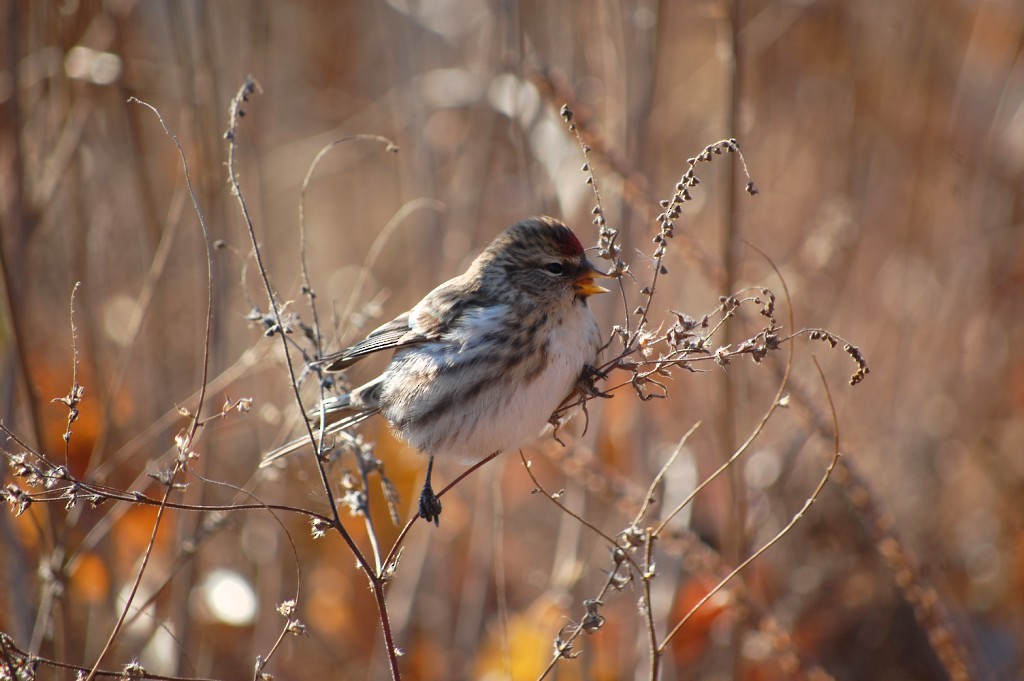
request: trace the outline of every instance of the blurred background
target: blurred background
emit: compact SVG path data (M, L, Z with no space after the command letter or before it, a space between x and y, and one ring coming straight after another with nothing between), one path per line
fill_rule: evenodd
M607 218L639 283L625 286L631 310L649 276L659 199L669 198L689 159L720 138L737 138L760 194L749 198L734 155L701 166L658 285L654 323L711 312L722 295L753 284L774 289L787 324L781 284L755 245L779 267L792 296L796 327L825 327L862 349L872 374L858 387L846 385L855 367L839 346L796 340L791 408L777 413L739 464L697 496L661 547L651 606L662 637L726 572L782 528L809 497L832 455L828 405L810 357L819 359L835 400L845 463L801 522L686 624L668 646L662 679L1024 679L1024 210L1024 3L1011 0L781 0L552 3L473 0L135 2L134 0L3 1L0 84L0 200L4 294L0 333L0 419L27 444L63 464L67 407L57 402L74 382L69 305L76 281L77 381L86 389L66 456L73 474L117 488L162 492L146 474L166 466L201 383L207 290L205 250L176 149L150 110L127 101L132 95L157 107L184 148L193 187L214 242L209 416L228 399L253 398L253 410L204 425L181 502L196 504L242 503L241 486L264 500L327 512L311 456L257 474L259 455L296 432L297 414L279 341L246 317L269 309L225 167L228 103L250 73L259 84L238 130L237 168L272 285L287 311L312 320L300 273L299 190L317 152L336 138L384 134L401 149L397 156L373 139L341 143L320 162L305 194L306 260L328 346L334 350L406 309L436 284L458 273L506 224L544 212L564 218L588 244L597 242L579 146L557 113L568 102L588 144ZM114 670L135 659L154 674L241 679L271 649L285 622L274 606L296 596L306 635L286 638L265 670L281 678L387 678L387 663L372 598L348 551L335 535L315 541L302 517L256 511L222 514L169 511L163 521L130 620L102 666ZM537 494L517 455L508 453L448 494L440 528L414 526L388 596L405 679L534 679L549 661L558 630L579 620L612 567L608 544ZM748 437L775 395L785 357L779 352L759 367L747 360L703 373L674 372L667 399L641 403L629 387L591 405L589 426L527 448L540 482L580 515L613 537L627 526L655 475L688 428L702 422L658 490L663 515ZM43 657L89 668L98 657L140 567L155 519L154 509L115 502L66 510L62 501L0 516L0 630ZM649 656L636 583L604 598L604 628L576 643L580 657L558 663L555 679L647 679ZM402 520L411 514L425 465L376 422L363 428L400 492ZM606 331L625 320L623 301L609 295L592 303ZM370 494L378 535L387 547L397 535L375 484ZM724 345L757 332L755 315L738 318L715 338ZM447 482L464 468L442 461L434 475ZM72 672L42 666L40 678L72 678ZM363 521L350 517L353 536L366 547ZM336 485L352 463L343 459L330 470Z

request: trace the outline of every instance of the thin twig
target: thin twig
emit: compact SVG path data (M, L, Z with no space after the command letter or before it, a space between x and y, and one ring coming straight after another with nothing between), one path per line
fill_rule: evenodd
M698 421L686 432L680 440L670 456L662 466L656 475L649 487L643 503L640 509L633 520L633 526L638 526L655 498L655 492L668 470L674 463L692 434L700 427L701 423Z
M579 654L573 652L574 643L586 630L586 621L584 620L572 627L570 634L565 640L561 640L561 634L555 641L555 652L548 664L538 677L537 681L542 681L552 672L559 661L563 659L575 657ZM609 590L616 586L620 579L616 571L611 571L602 587L594 600L598 602L602 601Z
M307 190L316 168L323 157L331 150L337 146L351 141L362 140L378 141L386 145L386 151L397 154L398 148L390 139L378 135L360 134L337 139L324 146L317 154L308 169L300 188L299 213L300 266L303 279L303 292L308 296L313 317L313 327L314 341L318 357L323 351L318 313L315 303L315 294L308 271L306 254L307 250L305 212L305 199Z
M404 541L405 537L415 523L419 520L420 516L417 514L412 516L403 528L394 542L388 554L383 561L383 568L384 574L393 569L393 562ZM460 474L447 485L438 492L435 495L440 498L457 485L464 479L501 454L501 451L496 451L477 462L472 465Z
M288 350L288 345L280 310L263 261L254 225L237 176L235 162L238 125L243 112L242 105L259 88L252 77L247 77L229 106L229 124L225 135L228 145L228 171L231 190L238 202L250 240L254 259L269 302L270 312L275 319L281 340L292 393L311 442L315 450L317 443L312 426L304 416L305 410L298 387L297 375ZM382 581L348 531L342 523L324 462L321 457L317 457L317 467L333 518L332 526L341 537L370 581L378 609L379 619L384 634L392 679L397 681L401 678L396 649L385 602Z
M559 499L559 494L552 494L546 491L532 471L532 462L526 459L521 449L519 453L523 466L531 480L535 486L535 491L539 493L553 503L561 510L595 533L607 542L610 546L615 547L618 545L615 539L606 534L606 533L561 503Z
M682 627L696 612L745 568L785 536L803 517L817 499L827 483L840 458L838 420L833 400L826 380L818 362L813 359L823 384L831 411L834 435L832 457L822 477L810 496L806 499L802 507L780 531L729 573L694 605L681 619L666 636L657 649L659 654L663 654L666 646Z
M92 672L94 676L122 679L147 679L153 681L220 681L214 678L169 676L151 673L137 665L131 665L130 670L124 669L116 671L110 670L91 670L86 667L71 664L57 660L43 657L20 649L4 634L0 634L0 649L4 654L5 665L11 670L13 665L12 654L22 658L23 664L18 670L25 666L38 664L60 669L77 672L76 679L87 672ZM19 676L12 673L10 679L31 678L35 677Z
M83 390L78 381L78 370L79 360L77 340L77 330L74 318L74 309L75 296L81 286L81 282L76 282L71 293L69 308L69 316L71 332L72 358L73 375L71 389L66 397L52 400L64 403L68 408L68 413L66 429L63 435L65 466L70 468L70 443L72 435L72 426L79 417L78 404L82 398Z
M139 569L129 594L116 622L104 646L86 677L85 681L91 681L96 677L101 663L112 647L114 642L125 622L129 611L140 586L151 556L163 515L167 508L166 502L171 493L175 488L173 481L181 466L176 465L170 481L166 486L163 499L158 509L149 540Z
M228 143L228 161L227 165L231 190L239 205L250 241L255 262L269 302L271 313L276 320L279 329L283 330L284 325L274 291L262 259L262 253L255 232L255 227L237 177L235 159L237 144L237 131L238 123L243 113L241 107L258 88L257 83L248 76L233 99L229 108L229 127L224 136ZM319 465L321 479L334 520L332 526L338 531L362 567L369 575L371 567L362 552L342 524L337 508L332 487L323 466ZM277 334L282 338L285 360L295 401L301 413L306 413L298 390L296 372L291 360L284 333ZM316 441L312 428L307 419L303 418L309 436L315 447Z
M794 348L792 342L788 346L788 353L784 371L774 398L760 421L748 437L723 464L691 492L659 525L653 532L656 535L660 534L671 520L701 491L724 471L732 465L750 446L762 431L773 414L780 405L789 381L793 363ZM791 326L794 324L793 309L788 288L784 279L772 260L762 251L752 246L756 250L764 257L776 273L783 287Z
M652 533L647 533L644 545L644 563L647 569L642 578L645 606L644 611L650 662L649 675L649 681L656 681L659 675L661 655L658 648L657 636L654 618L654 610L651 602L652 592L651 587L654 575L653 570L653 559L654 545L658 537Z
M210 342L212 330L213 298L212 251L205 219L193 189L186 155L178 138L168 127L159 111L151 105L133 97L128 101L140 104L150 109L157 117L166 134L172 139L178 150L183 166L185 181L201 226L206 254L207 276L206 288L207 302L202 375L198 400L187 435L178 437L180 454L166 483L166 488L155 519L149 543L130 593L115 625L85 681L94 679L102 661L111 648L124 623L148 564L169 496L175 488L175 480L180 471L184 469L190 447L198 430L208 382L211 349Z
M181 144L176 135L170 130L161 114L153 105L131 96L128 101L142 105L150 109L157 117L166 134L172 139L178 151L182 164L185 182L196 214L198 218L202 234L206 257L207 277L206 287L207 303L203 357L203 366L197 405L192 416L193 421L189 434L189 441L194 440L199 425L209 380L209 370L211 351L210 342L212 330L213 306L213 272L212 247L206 222L194 190L190 175L187 157Z
M400 225L414 212L428 207L441 213L445 208L445 204L437 200L421 197L409 201L400 207L385 224L372 243L363 262L356 280L346 303L341 319L349 319L357 301L361 295L374 265L382 252L384 246L388 241L396 228Z

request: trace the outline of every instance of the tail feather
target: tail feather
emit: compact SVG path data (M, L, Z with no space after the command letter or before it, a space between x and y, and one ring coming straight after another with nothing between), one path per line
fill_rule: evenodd
M321 419L326 423L323 429L324 437L341 434L380 411L379 399L383 380L381 376L347 393L326 398L314 408L307 412L306 417L313 426L314 435L319 436ZM308 434L289 442L267 453L260 462L260 468L268 466L279 459L301 449L309 444L310 440Z
M357 412L349 415L324 427L323 431L325 439L337 435L352 437L346 431L377 413L380 409L372 408ZM294 439L266 453L259 464L259 468L265 468L280 459L302 449L310 444L310 439L308 435ZM318 422L320 409L311 414L311 420ZM315 422L313 430L315 436L319 435L320 430ZM325 408L324 413L329 413L338 409L336 408L329 411Z
M321 415L327 416L338 412L361 408L353 404L352 393L343 394L331 397L325 399L315 407L310 409L306 413L307 419L314 422L318 422Z

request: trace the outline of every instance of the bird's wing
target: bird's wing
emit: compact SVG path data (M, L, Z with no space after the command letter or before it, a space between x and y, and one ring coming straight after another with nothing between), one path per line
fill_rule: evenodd
M493 305L497 302L487 295L479 285L479 280L470 276L470 271L438 286L409 311L409 327L428 341L444 340L465 322L467 313Z
M326 371L339 371L348 367L367 355L386 350L392 350L429 340L429 338L410 328L408 311L373 331L363 340L350 347L322 358L319 363L325 365Z
M348 348L324 357L320 361L328 371L339 371L350 366L364 356L386 350L395 350L410 346L442 339L468 309L486 304L477 287L467 287L464 275L452 279L440 285L430 292L412 309L373 331L363 340Z

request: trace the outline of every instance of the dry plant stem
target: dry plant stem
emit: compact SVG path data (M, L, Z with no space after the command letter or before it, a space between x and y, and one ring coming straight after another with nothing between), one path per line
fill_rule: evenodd
M362 456L357 454L357 461L363 488L366 493L364 503L361 504L360 509L363 516L368 538L374 559L374 574L379 576L382 572L381 554L380 549L379 542L370 511L369 504L369 483L368 474Z
M712 359L712 357L703 358L697 357L692 357L687 351L683 351L676 353L670 353L669 357L663 356L651 361L643 359L620 365L624 359L637 350L637 343L640 339L642 334L646 334L647 317L650 307L654 286L657 281L657 275L661 272L659 256L663 253L655 253L654 260L654 271L652 277L652 285L646 292L647 297L646 304L642 305L637 311L641 317L637 327L631 334L628 330L626 339L624 342L624 350L620 355L608 363L603 369L619 366L626 369L633 369L634 379L639 377L645 379L651 377L659 370L666 367L677 366L683 366L689 368L692 363L698 359L703 360ZM791 343L790 355L785 366L782 379L779 390L769 409L767 414L753 436L743 443L736 452L723 467L712 476L715 477L727 469L732 475L731 465L744 451L749 449L750 444L757 435L763 428L768 419L780 405L783 393L792 369L793 361L793 347ZM803 515L820 492L830 473L835 467L838 456L838 443L836 445L836 454L833 461L829 466L824 475L821 482L815 492L805 505L804 509L795 517L791 524L781 531L779 535L767 545L758 551L758 553L746 560L734 570L718 588L720 589L731 577L746 565L748 564L775 542L779 540L794 523ZM690 161L691 171L694 164L699 161L711 160L711 153L719 154L721 151L738 152L738 147L735 146L734 140L726 140L726 144L717 143L706 148L706 151L701 156ZM771 340L775 343L792 341L795 337L806 333L809 334L812 340L820 338L826 340L835 347L835 335L826 332L823 334L820 332L815 333L814 330L803 330L781 340L781 342L773 332ZM854 384L863 378L866 373L866 364L856 347L848 346L844 348L854 359L858 366L858 371L850 381ZM750 178L750 174L741 154L739 154L739 160L742 165L744 173L748 176L748 185L745 190L752 195L757 194L757 189L753 182ZM727 234L726 243L726 247L728 250L728 256L732 256L735 239L734 229ZM726 360L742 352L737 351L724 351L732 344L728 343L721 350L726 352L722 355ZM658 662L656 657L652 657L652 678L656 677ZM725 319L733 315L734 308L725 310L725 315L719 323L719 327L724 323ZM673 199L673 202L663 202L663 206L667 206L671 210L676 204L678 197ZM790 329L795 328L793 321L792 303L790 309ZM654 629L649 629L648 636L649 641L655 639ZM653 368L648 372L641 372L637 369L643 366L648 366ZM738 546L743 543L741 532L736 534ZM735 207L734 201L730 203L730 221ZM656 533L664 528L664 523L656 529L653 539L656 539ZM732 267L732 257L726 257L729 263L730 275ZM689 499L672 513L676 513L689 502ZM663 342L667 338L657 338L655 342ZM678 186L684 186L686 175ZM658 654L660 650L664 650L664 645L659 648L655 648ZM572 130L579 134L578 128L573 126ZM708 269L703 269L707 275L712 270ZM764 338L765 344L769 340L767 334ZM588 163L584 169L589 170L589 158ZM624 383L617 387L622 387L630 383ZM600 205L599 205L595 212L600 212ZM760 254L765 255L760 250L755 248ZM629 318L627 318L627 328L629 328ZM735 493L736 488L735 483L732 486ZM638 389L641 397L645 395ZM672 635L680 628L677 626ZM563 107L563 116L567 107ZM778 272L773 263L771 263L776 272ZM644 340L651 340L645 335ZM786 297L788 301L788 291L786 291ZM834 436L838 442L838 434ZM591 151L588 146L585 151ZM584 401L590 397L584 396ZM654 385L660 385L653 381ZM786 285L783 280L783 287ZM713 595L714 594L709 594L709 598ZM746 343L745 343L739 347L743 347ZM733 287L727 287L728 290ZM720 354L716 351L716 355ZM652 623L648 626L652 627ZM572 120L568 118L565 120Z
M548 664L538 677L536 681L542 681L553 671L557 664L561 659L575 657L572 651L573 643L584 633L584 624L581 622L573 627L568 637L563 642L559 637L555 647L555 654ZM612 571L599 591L596 597L598 601L602 600L616 581L616 571Z
M287 623L282 629L265 658L261 657L258 660L253 673L253 681L259 681L264 669L271 659L276 653L282 643L289 632Z
M560 82L548 69L533 63L528 65L528 76L548 103L556 109L562 101L574 111L574 121L580 134L587 138L589 151L597 156L604 166L611 170L623 183L622 197L640 215L647 215L651 205L656 205L658 201L649 191L646 178L631 168L622 155L590 123L590 117L584 107L578 105L573 94L565 82ZM700 242L688 234L684 233L683 257L717 287L721 288L723 278L717 263L704 251Z
M298 621L292 619L290 611L284 611L279 608L279 612L287 619L278 637L265 657L258 657L254 670L253 681L259 681L266 666L273 658L287 634L293 633L292 624ZM270 512L271 516L284 532L290 544L296 571L296 586L292 603L297 605L301 587L301 568L297 548L290 533L285 525L274 513ZM233 485L227 485L233 488L239 493L255 497L248 491Z
M546 491L532 471L532 462L526 459L521 449L519 453L524 468L535 486L535 491L541 494L555 505L561 510L576 520L602 538L614 548L619 544L611 537L581 516L574 512L559 501L559 494L552 494ZM631 560L630 561L637 570L640 566Z
M384 246L388 242L396 228L409 216L415 211L426 208L431 208L439 212L443 211L445 207L442 202L427 198L418 198L411 200L402 206L387 222L374 240L364 260L343 313L340 319L349 319L357 301L362 293L366 282Z
M403 528L397 537L383 563L383 569L386 573L393 564L406 536L412 527L421 517L417 514L412 516ZM435 495L440 498L464 479L498 456L503 452L498 451L492 453L474 464L461 473L447 485L438 492Z
M203 513L230 512L249 510L271 510L298 514L310 519L329 524L333 523L333 518L302 508L279 504L251 504L203 505L183 504L169 501L165 503L137 492L127 492L110 488L102 488L80 484L80 491L94 494L102 500L106 500L150 506L164 506L169 509ZM30 495L33 502L63 502L67 501L66 488L49 490L49 495Z
M199 426L209 380L210 348L210 340L212 331L213 297L212 249L206 222L193 188L187 158L180 142L177 137L168 127L159 111L151 105L132 96L128 101L140 104L150 109L157 117L166 134L172 139L178 151L182 164L184 177L191 200L201 228L206 257L207 275L207 305L203 357L203 367L197 404L192 417L193 422L188 437L189 442L193 441Z
M125 621L148 565L156 539L163 515L167 508L167 500L175 486L174 482L181 469L181 464L176 464L168 482L152 528L151 535L138 572L128 597L116 623L99 655L84 681L92 681L96 676L103 660L111 648Z
M818 362L814 359L815 366L823 384L831 412L833 427L833 451L831 459L822 477L813 491L801 508L779 532L735 568L691 608L666 636L657 649L659 655L663 654L666 646L688 620L707 602L741 571L785 536L803 517L820 495L840 459L838 420L833 400L826 380Z
M40 605L30 641L30 649L37 650L41 645L54 602L58 597L55 591L58 581L57 575L65 574L67 566L66 538L72 527L72 523L65 523L62 528L53 528L54 533L52 549L49 553L46 568L53 577L46 581L40 599ZM72 361L72 385L66 397L50 400L65 404L68 409L67 425L63 435L64 445L64 469L70 473L70 443L72 435L72 426L79 417L78 405L82 398L83 390L79 384L77 375L78 361L77 330L74 319L74 306L75 296L81 286L81 282L76 282L70 295L69 316L71 331ZM36 528L42 538L42 527L37 523Z
M238 202L252 246L253 256L278 328L282 330L280 336L293 394L298 410L304 414L304 409L298 387L296 372L290 356L278 305L263 262L252 219L240 187L235 168L235 159L237 131L242 105L257 88L256 82L248 76L232 101L229 111L229 123L225 137L228 143L228 170L231 190ZM332 525L347 545L370 582L378 609L379 620L383 631L392 678L397 681L401 678L396 649L388 615L384 592L384 582L367 560L365 556L342 523L323 459L318 456L316 462L322 485L327 496L333 518ZM303 418L309 438L316 452L317 442L312 427L307 420Z
M377 135L369 135L364 134L350 136L334 140L322 148L315 157L308 169L300 189L299 216L300 263L303 280L303 289L309 298L313 321L314 342L318 353L322 352L321 330L317 309L314 303L315 296L308 270L306 254L305 197L314 172L322 158L335 147L341 144L357 140L369 140L381 142L386 145L387 150L397 152L398 148L390 139Z
M82 678L83 673L90 672L89 668L70 664L55 659L43 658L18 648L5 636L0 636L0 653L7 669L16 671L22 667L15 667L13 659L15 655L24 659L28 663L37 663L56 668L76 672L75 678ZM191 677L169 676L145 672L144 676L137 677L155 681L221 681L217 679L203 677ZM116 671L110 670L95 670L95 676L122 679L132 678L123 670ZM20 677L12 673L8 678L14 679L29 678L36 678L24 676Z
M680 512L704 489L721 474L732 466L747 450L760 434L778 407L787 385L792 365L793 345L789 344L789 354L784 375L774 398L771 404L758 424L748 437L722 465L706 478L681 502L669 513L653 532L654 536L660 534L672 519Z
M655 681L659 678L661 655L658 646L656 628L654 620L653 608L651 604L651 584L653 580L654 574L650 572L643 574L642 580L645 605L645 614L649 655L650 656L649 681ZM657 539L655 535L648 533L645 540L644 549L644 564L649 567L653 564L653 558L654 544Z
M673 510L658 527L645 533L644 542L644 568L640 569L633 560L629 561L642 577L648 645L651 653L650 679L658 678L665 642L659 645L653 615L649 605L651 597L651 583L656 574L653 569L654 546L661 533L674 516L692 500L708 483L725 470L749 449L750 444L756 439L781 403L792 367L794 350L791 343L780 385L767 411L745 443L737 449L727 462L707 479L685 500ZM783 536L806 511L823 487L834 466L833 462L819 487L790 524L772 540L735 569L687 615L686 619L742 570ZM637 527L653 500L655 489L671 464L675 461L684 443L696 427L695 425L684 437L677 448L660 470L648 491L648 496L631 527ZM788 288L774 264L765 254L758 250L773 268L783 285L788 310L790 327L794 324L792 306ZM738 303L729 306L724 303L718 310L723 313L723 319L712 329L712 335L726 319L734 316ZM551 501L590 528L590 525L560 504L555 496L545 493ZM563 656L568 644L561 644L552 665ZM672 637L683 623L679 623L673 631ZM601 536L607 536L599 530L592 528ZM538 480L529 472L536 485ZM650 364L662 364L661 359ZM629 558L628 553L623 552L624 557ZM537 484L541 492L545 491Z
M157 117L166 134L172 139L178 150L182 162L185 180L202 230L206 254L207 274L206 290L207 296L207 303L203 352L203 368L197 405L192 415L192 421L188 434L179 440L179 457L166 483L166 488L155 519L150 539L143 560L128 598L108 639L87 677L85 681L91 681L95 676L102 661L111 648L126 618L145 572L167 504L168 499L175 486L175 478L184 467L190 445L194 441L199 425L208 382L213 309L212 258L211 248L207 226L193 189L186 155L176 135L169 129L160 113L155 107L133 97L128 101L141 104L151 110Z
M79 361L77 341L77 330L74 319L74 306L75 296L81 286L81 282L76 282L70 296L69 312L72 352L72 385L67 397L53 400L65 403L69 411L66 428L63 438L64 442L65 467L70 467L70 456L69 451L72 434L72 425L77 419L79 414L77 406L82 394L82 389L78 382L78 376L77 372Z
M645 563L649 570L643 574L644 590L647 601L647 616L648 636L651 652L651 680L657 679L660 668L660 661L666 643L695 612L736 575L784 535L809 507L831 472L834 462L830 466L819 488L801 511L787 527L757 552L741 563L722 580L715 588L708 592L674 628L662 643L658 645L650 603L650 583L654 575L650 570L654 543L671 520L704 488L738 459L758 436L778 407L788 381L793 359L793 346L790 345L784 376L770 406L758 424L746 440L727 461L692 491L681 503L677 505L653 531L649 532L645 545ZM663 475L675 457L675 452L659 473L659 477ZM789 303L790 320L792 324L792 307Z
M47 537L43 545L51 544L47 548L49 555L49 563L47 567L50 576L42 591L39 600L39 607L33 628L30 643L30 650L40 650L46 633L51 611L58 597L55 589L54 568L63 562L63 545L58 539L49 537L40 522L33 513L32 517L34 530L40 538Z
M590 157L591 147L585 143L577 124L575 112L566 104L560 109L560 114L573 134L580 148L584 161L582 170L587 176L587 182L591 187L595 200L595 205L593 212L596 216L593 221L600 229L599 245L607 252L607 257L615 263L615 271L619 270L620 261L618 257L617 232L608 230L603 203L597 178ZM617 281L625 315L625 322L628 333L630 328L630 316L628 312L628 299L622 277L618 275Z
M647 494L641 507L633 521L633 526L639 526L639 524L655 499L655 493L657 488L669 469L675 462L691 435L700 427L701 423L698 421L683 435L673 452L663 465L656 475L648 489Z
M284 324L280 317L280 310L263 261L253 222L239 184L235 168L236 139L238 122L241 116L241 106L257 88L255 81L250 77L245 81L232 101L230 106L229 127L224 136L228 143L228 161L227 165L231 190L238 202L250 241L254 258L273 314L279 329L284 329ZM333 524L353 553L362 568L369 573L370 567L358 546L341 523L332 488L323 467L322 462L318 461L318 467L332 513ZM292 391L298 408L302 411L303 405L297 387L297 377L288 349L284 333L280 333ZM309 437L315 448L316 440L311 425L303 418Z
M388 138L377 135L360 134L337 139L327 144L318 152L307 171L300 189L299 212L300 262L303 279L303 290L308 298L313 317L313 337L317 358L323 355L321 328L318 311L315 302L316 295L309 277L306 252L305 196L315 171L320 162L331 150L344 143L360 140L376 141L385 144L387 152L398 153L398 147ZM347 302L341 319L349 319L356 300L360 294L373 263L393 231L412 211L424 205L440 203L425 199L418 199L405 204L389 221L375 239ZM368 503L368 492L369 488L368 473L363 457L357 454L356 457L364 489L367 493L359 510L363 517L374 560L375 574L382 574L381 551ZM321 413L316 451L318 459L322 458L325 433L325 419ZM321 406L326 398L323 382L320 384L320 400Z
M726 291L732 291L738 276L737 269L740 224L738 213L737 189L735 185L737 161L725 164L725 191L721 193L725 202L722 251ZM738 35L742 12L741 0L730 0L727 13L730 54L729 95L726 126L733 134L740 129L739 110L743 89L742 74L743 44ZM726 471L731 502L728 524L729 528L728 552L730 561L735 563L748 549L746 523L748 499L739 468L734 466ZM727 451L735 450L736 443L736 376L727 372L724 379L719 411L720 437ZM737 646L743 625L741 618L736 618L731 642L734 676L738 670L740 652ZM736 331L734 324L724 329L726 346L735 341Z
M689 190L697 181L694 170L698 164L711 162L713 155L721 155L724 151L738 156L748 180L747 190L751 195L756 192L742 153L735 139L726 139L707 146L701 153L688 160L688 169L677 184L672 198L659 202L664 211L657 217L661 228L656 241L659 245L654 254L653 276L647 289L646 302L640 306L640 318L636 331L628 344L630 348L636 343L647 324L659 276L663 273L663 263L667 248L667 239L674 236L675 222L686 202L690 200ZM724 290L731 290L731 285Z

